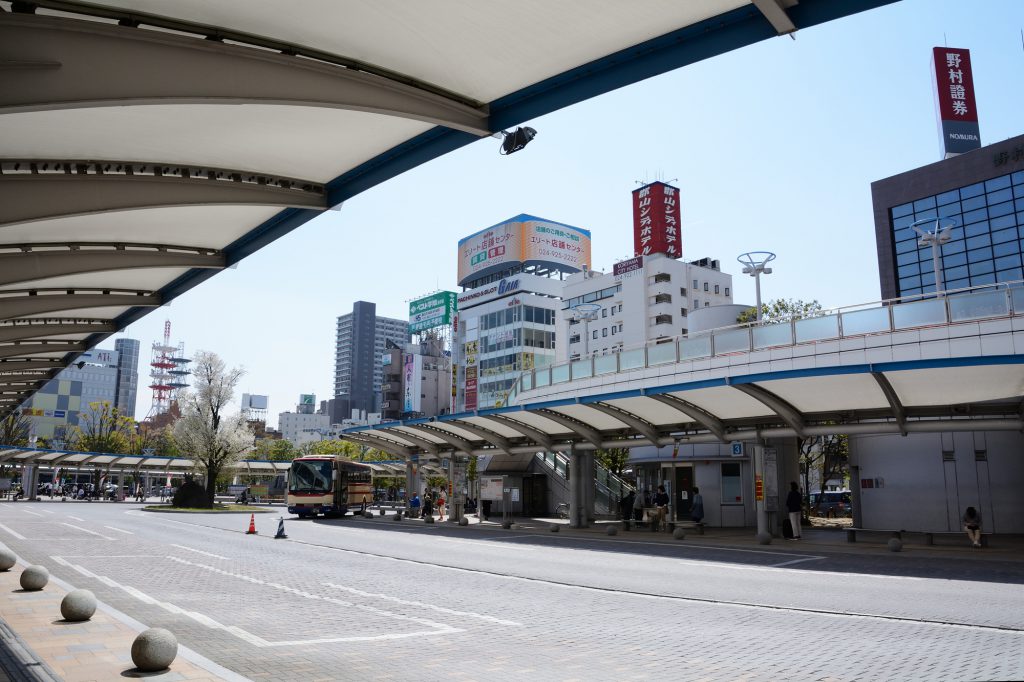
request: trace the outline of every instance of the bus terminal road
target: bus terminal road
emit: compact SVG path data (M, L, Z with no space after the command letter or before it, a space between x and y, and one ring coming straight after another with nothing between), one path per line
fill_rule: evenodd
M298 521L281 507L254 516L258 535L247 535L249 514L174 514L147 512L134 503L30 502L0 503L0 541L27 563L44 565L62 583L91 590L105 606L145 626L168 628L184 646L240 678L255 680L714 680L859 680L1024 679L1024 541L995 537L991 549L972 550L966 543L932 548L908 543L900 554L887 551L883 543L842 543L842 534L808 530L805 540L756 545L752 531L717 531L679 541L666 534L635 531L609 537L600 530L549 532L547 523L526 521L510 531L492 523L461 527L388 517ZM45 649L44 633L20 630L16 617L6 623L29 648ZM288 539L273 538L282 514ZM186 679L172 672L153 679Z

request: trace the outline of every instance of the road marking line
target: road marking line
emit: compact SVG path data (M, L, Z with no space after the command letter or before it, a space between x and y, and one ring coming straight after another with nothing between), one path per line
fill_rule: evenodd
M522 624L514 621L500 619L492 616L473 612L461 611L437 606L427 603L402 599L379 593L370 593L325 581L322 585L361 596L395 602L404 605L428 609L451 615L471 617L502 625L513 626L522 626Z
M771 565L772 568L778 568L792 565L805 562L812 561L823 560L827 557L819 556L808 556L808 557L780 563Z
M106 526L106 525L103 527L120 532L125 534L134 535L135 533L126 530L111 526Z
M290 646L298 644L309 644L360 641L377 641L427 635L450 634L463 631L445 624L422 618L389 612L372 606L356 604L318 594L311 593L295 588L277 583L265 581L251 576L227 571L211 566L196 563L168 555L169 560L205 570L222 576L235 578L253 584L269 587L312 600L328 602L340 606L367 611L379 616L421 624L434 629L426 632L364 636L358 637L329 638L310 640L299 640L283 642L268 642L264 640L256 646Z
M793 557L807 557L808 555L782 551L759 550L688 543L676 545L663 542L641 541L627 540L628 545L644 545L668 548L692 548L732 552L759 554ZM621 544L623 540L612 540L601 538L563 536L558 538L558 542L569 541L580 541ZM507 536L504 540L514 540L540 538L548 538L552 536L536 533L529 533L516 536Z
M77 521L85 523L84 522L86 521L84 519L72 515L68 515L68 518L70 518Z
M436 542L456 544L463 544L475 546L486 545L492 548L510 549L515 551L517 554L521 552L529 552L536 551L536 548L530 547L515 546L498 544L484 540L459 539L438 537L433 539L432 542Z
M15 537L16 539L25 540L26 538L5 525L0 524L0 528Z
M104 539L112 541L116 539L99 533L73 524L65 523L61 522L61 524L92 535L100 537Z
M225 560L231 560L231 558L207 552L176 544L172 544L171 546L176 548L214 558Z
M42 517L42 514L26 509L21 509L24 513L39 517Z
M55 514L55 512L48 510L44 509L40 509L39 511L46 514L51 514L51 515Z

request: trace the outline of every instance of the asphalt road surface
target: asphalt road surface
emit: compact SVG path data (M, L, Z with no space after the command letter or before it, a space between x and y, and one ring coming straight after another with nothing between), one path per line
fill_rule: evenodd
M969 555L958 561L869 551L835 554L797 543L724 548L689 537L684 543L633 533L626 537L504 530L494 526L463 528L377 518L303 522L285 516L288 540L273 540L280 512L255 515L259 535L246 535L249 515L151 513L134 504L0 503L0 540L26 561L46 565L54 575L146 625L170 629L186 647L251 680L670 680L999 680L1024 678L1024 567Z

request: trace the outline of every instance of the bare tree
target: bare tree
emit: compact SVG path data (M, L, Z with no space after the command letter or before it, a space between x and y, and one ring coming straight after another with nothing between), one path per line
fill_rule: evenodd
M254 432L241 413L229 415L225 411L233 398L235 389L244 372L241 368L228 369L222 359L213 352L200 351L194 356L192 364L193 390L181 393L178 398L183 416L174 424L174 438L184 455L192 459L197 473L205 476L207 505L213 507L217 478L226 466L240 459L243 454L254 448Z
M807 437L799 440L801 474L804 479L805 500L809 503L810 489L810 472L815 469L818 473L818 498L819 502L829 479L845 478L848 471L849 457L848 436L840 434L829 434L831 435Z

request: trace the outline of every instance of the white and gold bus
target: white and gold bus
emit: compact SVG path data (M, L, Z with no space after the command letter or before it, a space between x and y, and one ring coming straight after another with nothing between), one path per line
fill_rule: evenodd
M329 456L298 457L292 462L288 473L286 501L288 512L303 518L321 514L325 516L342 516L350 511L361 513L368 508L373 499L372 468L366 464Z

